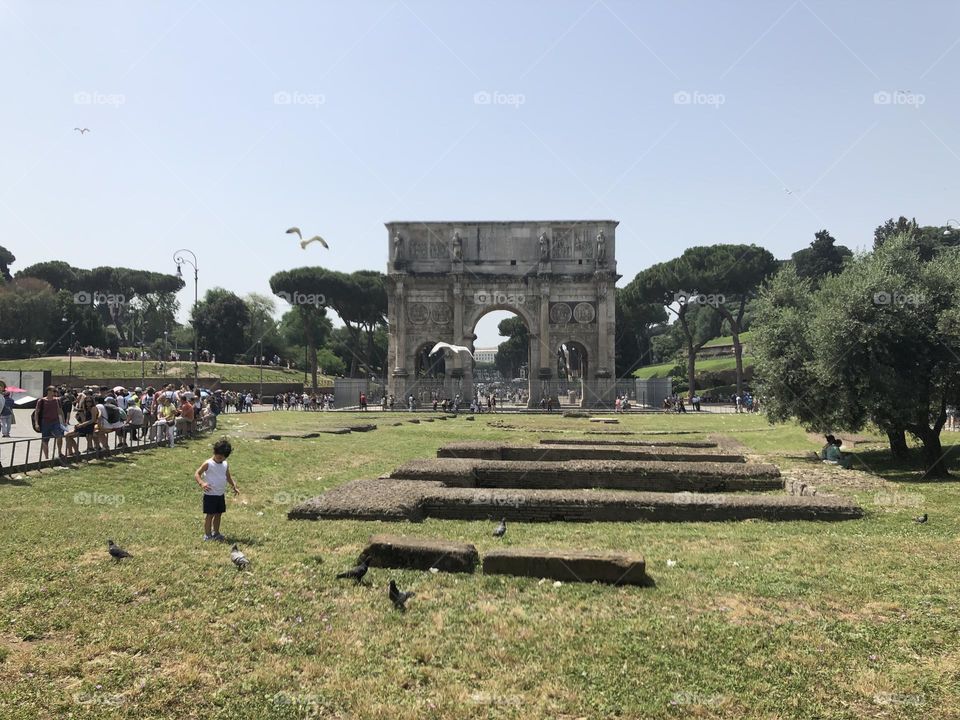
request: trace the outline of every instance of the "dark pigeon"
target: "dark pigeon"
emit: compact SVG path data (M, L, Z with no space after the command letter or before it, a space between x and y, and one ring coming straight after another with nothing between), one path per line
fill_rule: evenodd
M917 523L922 524L927 523L928 519L928 517L927 513L925 513L921 516L913 518L914 522Z
M118 562L125 558L132 558L133 556L125 550L114 543L113 539L108 539L108 550L110 555Z
M406 592L400 591L392 579L389 584L389 597L395 608L402 612L406 610L405 602L416 595L413 591Z
M501 538L505 535L506 531L506 523L505 518L503 518L497 528L493 532L492 534L494 537Z
M362 558L359 564L349 570L336 575L336 579L343 579L350 578L355 580L355 582L359 584L367 572L369 567L367 558Z

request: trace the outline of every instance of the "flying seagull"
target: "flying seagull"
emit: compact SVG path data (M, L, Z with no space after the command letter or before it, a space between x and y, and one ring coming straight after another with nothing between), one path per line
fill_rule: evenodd
M929 514L925 513L924 514L918 517L913 518L914 522L919 524L923 524L927 522L928 520L928 515Z
M494 530L492 534L494 537L501 538L505 535L507 529L506 524L505 518L503 518L497 528Z
M297 234L300 239L302 240L302 235L301 231L299 227L291 227L284 232L287 234Z
M78 131L82 134L86 134L85 133L90 131L89 128L83 128L75 127L74 130Z
M234 544L231 549L230 558L238 570L246 570L249 565L249 561L239 549L237 544Z
M367 558L362 558L357 566L354 567L349 570L336 575L336 579L344 579L349 578L354 579L358 585L367 572L369 566Z
M413 591L404 592L400 591L393 580L390 580L389 587L389 597L395 608L402 612L406 610L405 602L416 595Z
M114 543L113 539L108 539L108 550L110 555L118 562L125 558L132 558L133 556L125 550Z
M468 347L455 345L444 342L437 342L428 355L432 356L444 349L448 349L455 353L462 352L473 358L472 353Z
M302 249L306 249L307 245L313 242L319 242L324 248L329 249L328 243L319 235L316 235L311 238L307 240L301 240L300 245Z

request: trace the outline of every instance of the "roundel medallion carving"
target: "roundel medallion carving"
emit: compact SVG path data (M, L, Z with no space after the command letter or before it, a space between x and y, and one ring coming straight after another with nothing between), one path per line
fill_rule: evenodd
M566 303L556 303L551 306L549 312L550 320L555 324L565 324L570 321L572 314L570 306Z
M430 317L430 311L426 304L422 303L414 303L409 306L408 313L409 321L415 324L422 324L427 322Z
M575 307L573 311L574 319L581 324L587 324L593 322L596 317L596 310L590 303L584 302L580 302Z
M441 325L447 324L452 321L452 312L448 303L440 303L433 306L431 310L431 319L433 323Z

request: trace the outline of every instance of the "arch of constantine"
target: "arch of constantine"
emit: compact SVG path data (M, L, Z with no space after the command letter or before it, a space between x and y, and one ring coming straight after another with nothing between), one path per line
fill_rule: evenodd
M607 220L585 221L449 222L387 222L389 253L387 280L389 337L389 391L402 403L411 393L422 403L436 397L474 396L473 363L467 354L445 352L445 357L429 356L429 349L439 340L473 349L477 322L490 311L508 310L520 317L528 330L529 341L526 374L529 406L537 406L542 398L569 392L583 406L610 405L614 395L615 288L617 278L615 254L617 221Z

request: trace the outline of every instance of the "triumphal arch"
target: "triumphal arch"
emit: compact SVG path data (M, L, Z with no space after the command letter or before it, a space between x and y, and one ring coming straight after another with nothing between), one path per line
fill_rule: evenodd
M569 397L582 406L610 405L614 398L615 284L618 279L615 256L617 220L584 221L450 222L387 222L389 254L387 282L389 337L389 391L403 404L411 393L421 405L435 397L453 398L458 394L465 403L475 396L473 362L464 352L430 356L428 351L439 340L473 349L476 324L487 312L507 309L521 318L528 332L527 361L519 374L526 379L528 405L538 407L542 398Z

